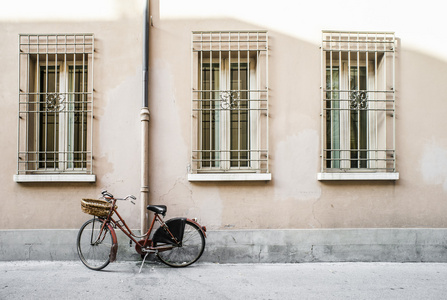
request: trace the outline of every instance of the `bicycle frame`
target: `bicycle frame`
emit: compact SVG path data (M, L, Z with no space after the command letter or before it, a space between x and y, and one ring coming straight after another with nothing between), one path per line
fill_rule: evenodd
M93 219L86 221L79 230L77 238L77 251L80 259L85 266L93 270L100 270L117 259L118 243L116 228L120 229L130 240L130 247L135 242L135 250L143 259L140 271L150 253L155 254L161 262L171 267L185 267L191 265L199 259L205 250L206 228L197 223L197 219L191 219L184 217L175 217L164 220L167 210L166 205L148 205L147 210L153 212L154 216L146 233L142 232L133 232L118 211L117 202L129 200L134 204L133 200L137 200L133 195L129 195L124 198L116 198L104 189L101 193L104 199L109 203L105 204L100 201L88 201L84 198L81 204L83 212L95 215ZM159 226L155 226L155 222L159 222Z
M169 229L161 217L156 213L154 213L154 217L148 230L144 235L140 236L135 235L118 212L116 208L116 203L117 199L111 198L112 202L112 206L107 218L105 218L96 242L100 239L102 232L107 224L108 228L112 235L113 247L112 245L111 263L115 260L118 244L116 234L114 228L118 227L128 238L137 245L134 247L141 249L141 254L151 252L153 253L171 250L175 247L181 246L182 241L178 241ZM155 221L157 221L171 237L175 241L177 245L164 244L160 246L153 246L152 242L149 238L152 231L154 229ZM198 224L195 220L186 219L196 224L200 228L206 238L206 229ZM113 214L117 214L118 220L113 218ZM137 238L144 238L138 241Z

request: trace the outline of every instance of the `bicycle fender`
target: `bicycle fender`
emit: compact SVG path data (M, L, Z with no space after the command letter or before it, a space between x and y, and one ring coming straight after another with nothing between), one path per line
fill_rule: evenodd
M116 259L116 257L118 249L118 243L116 234L111 224L108 224L108 228L111 234L112 240L112 245L110 254L109 259L110 257L110 262L114 262Z
M197 222L195 220L187 218L189 219L186 220L198 226L199 228L202 232L205 238L207 238L206 231L206 226L202 226Z

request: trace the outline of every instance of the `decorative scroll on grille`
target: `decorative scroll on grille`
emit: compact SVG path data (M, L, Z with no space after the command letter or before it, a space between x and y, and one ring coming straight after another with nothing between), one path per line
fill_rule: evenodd
M221 107L226 110L231 109L229 110L237 109L239 106L239 96L237 92L225 91L223 91L220 96L222 102L221 103Z
M355 91L351 93L351 99L350 105L351 109L356 109L358 110L363 109L367 109L368 106L367 101L367 93L364 91Z
M59 93L48 93L46 96L46 107L47 111L52 112L61 112L65 107L65 97L63 94Z

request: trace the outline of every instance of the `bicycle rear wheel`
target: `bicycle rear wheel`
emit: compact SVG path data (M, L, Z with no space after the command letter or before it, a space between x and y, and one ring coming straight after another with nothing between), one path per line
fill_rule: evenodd
M158 252L157 253L158 258L164 263L172 267L185 267L190 265L198 260L201 256L204 250L205 246L205 238L203 233L196 224L186 220L183 238L181 246L175 246L170 250ZM154 246L160 246L159 242Z
M79 231L77 238L77 251L80 259L85 266L93 270L100 270L107 266L110 262L110 255L113 243L112 236L108 227L106 226L101 232L100 230L105 220L95 218L90 220L83 224Z

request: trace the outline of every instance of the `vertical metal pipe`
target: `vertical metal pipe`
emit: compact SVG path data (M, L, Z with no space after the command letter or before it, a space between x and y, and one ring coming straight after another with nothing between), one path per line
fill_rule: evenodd
M143 109L148 107L148 79L149 57L149 0L147 0L145 9L144 14L144 24L143 33L144 37L143 42L143 100L142 105Z
M150 115L148 107L148 78L149 56L149 8L150 0L147 0L144 12L143 33L144 37L143 42L143 91L142 108L140 112L141 130L141 184L140 191L141 205L140 210L141 231L143 235L147 230L147 222L148 216L146 208L148 201L149 188L148 186L149 172L149 115Z

